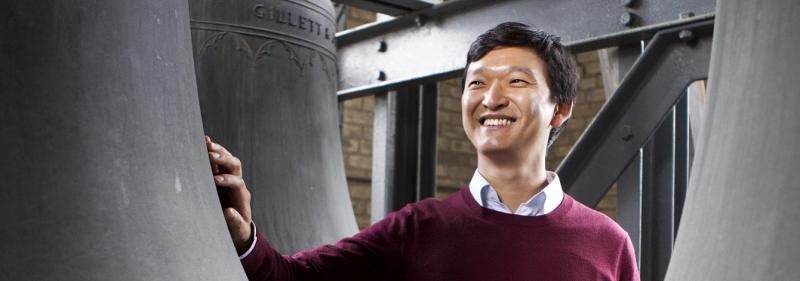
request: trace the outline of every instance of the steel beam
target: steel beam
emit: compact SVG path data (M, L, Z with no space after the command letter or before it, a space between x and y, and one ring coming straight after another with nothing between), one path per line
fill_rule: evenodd
M399 94L398 91L408 91L405 89L376 95L374 102L372 173L371 188L371 223L377 222L397 207L392 199L400 196L393 187L398 186L398 181L405 180L404 185L411 185L407 173L409 169L402 166L404 164L416 164L396 160L396 156L403 156L403 152L397 152L404 147L394 142L398 140L417 140L412 136L398 136L397 120L398 116L398 106L400 95L404 98L416 97L407 93ZM414 108L405 103L404 108ZM405 200L410 200L407 195Z
M688 84L693 81L707 77L713 20L706 21L662 31L654 37L639 60L635 63L629 74L625 77L614 95L610 98L589 127L564 160L558 170L566 191L578 200L590 206L595 206L638 151L652 135L677 101L682 97Z
M667 117L657 130L651 139L642 149L643 159L642 217L641 226L640 270L642 281L652 281L663 280L671 255L674 238L674 199L675 159L674 155L675 145L675 117L674 110L671 110Z
M643 162L641 149L629 164L617 181L618 186L617 195L617 220L621 227L628 232L636 253L637 264L641 264L641 254L642 206L642 160Z
M438 128L437 124L438 96L438 83L431 83L420 86L419 120L418 124L419 130L419 135L417 161L418 161L417 168L416 199L419 200L435 196L436 190L437 136Z
M518 0L496 1L461 0L447 2L388 21L370 25L337 34L340 78L339 88L351 95L385 91L387 84L396 87L406 84L417 84L438 79L458 76L462 71L465 55L471 42L481 33L501 22L508 21L520 21L559 35L564 43L577 52L639 41L648 37L660 29L694 20L693 18L678 20L680 14L693 13L699 15L713 12L714 0L697 0L665 1L649 0L637 1L630 8L613 1L573 0L563 1L538 1ZM632 18L631 22L621 22L621 18ZM381 71L385 74L384 80L378 79ZM382 41L386 48L380 48Z
M676 237L679 227L686 193L689 181L690 155L689 110L689 93L687 89L687 95L682 98L675 107L675 156L674 205L674 234Z
M436 84L419 86L407 87L375 97L374 111L372 183L372 222L382 219L386 214L401 208L405 205L434 195L435 190L436 140Z
M431 7L433 5L432 1L410 0L335 0L335 2L341 3L350 6L389 15L396 16L402 15L414 11Z

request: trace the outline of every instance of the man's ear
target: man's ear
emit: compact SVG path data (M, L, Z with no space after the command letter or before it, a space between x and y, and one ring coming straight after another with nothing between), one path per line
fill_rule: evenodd
M572 112L574 104L571 100L570 102L558 104L556 105L554 115L549 125L553 128L558 128L571 117Z

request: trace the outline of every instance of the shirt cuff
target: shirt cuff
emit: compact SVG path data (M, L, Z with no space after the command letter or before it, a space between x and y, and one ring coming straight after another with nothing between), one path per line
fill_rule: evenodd
M255 225L254 222L251 222L251 227L252 231L251 238L252 242L249 248L243 254L239 255L239 259L242 260L248 256L253 250L255 248L257 239L254 238L257 237L257 230Z

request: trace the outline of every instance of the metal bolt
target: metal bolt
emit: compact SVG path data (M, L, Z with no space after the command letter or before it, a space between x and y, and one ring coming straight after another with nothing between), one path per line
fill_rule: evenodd
M622 6L626 7L630 7L634 4L634 0L621 0L620 3Z
M631 126L629 125L625 125L621 128L621 132L620 134L621 138L625 141L630 141L633 137L633 130Z
M631 13L626 11L621 14L619 18L619 23L624 26L629 27L633 26L635 18L635 16Z
M386 79L386 75L384 71L379 71L378 75L377 80L381 81L385 81Z
M386 42L384 41L380 41L379 44L378 52L386 52L388 47Z
M427 18L423 15L417 15L414 20L417 26L420 27L424 26L427 21Z
M692 45L697 42L696 41L696 37L691 30L681 30L678 35L678 37L680 40Z
M695 16L696 15L692 12L683 12L679 14L679 19L683 19L688 18Z

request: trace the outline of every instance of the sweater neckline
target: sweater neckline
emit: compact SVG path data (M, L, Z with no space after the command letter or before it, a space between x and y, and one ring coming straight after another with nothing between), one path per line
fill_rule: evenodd
M557 208L548 214L537 216L526 216L504 213L480 206L474 199L469 191L469 187L463 187L460 191L462 199L467 206L469 212L478 216L481 218L496 222L520 225L526 225L530 226L548 224L559 221L572 207L574 200L572 197L565 193L562 201Z

